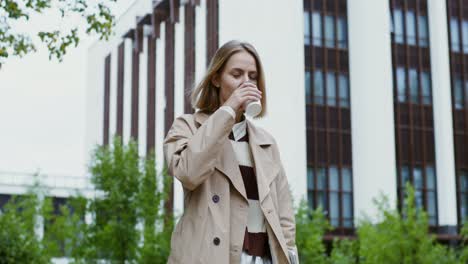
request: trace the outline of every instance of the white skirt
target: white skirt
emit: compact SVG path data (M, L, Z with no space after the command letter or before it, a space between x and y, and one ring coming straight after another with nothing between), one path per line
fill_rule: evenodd
M245 252L242 252L241 257L240 264L272 264L272 262L270 258L266 257L253 256L249 255Z

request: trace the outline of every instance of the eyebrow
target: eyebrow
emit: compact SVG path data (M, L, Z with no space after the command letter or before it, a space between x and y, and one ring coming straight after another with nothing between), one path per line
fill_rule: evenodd
M240 68L232 68L231 71L239 71L243 72L244 70ZM257 71L249 71L249 73L257 73Z

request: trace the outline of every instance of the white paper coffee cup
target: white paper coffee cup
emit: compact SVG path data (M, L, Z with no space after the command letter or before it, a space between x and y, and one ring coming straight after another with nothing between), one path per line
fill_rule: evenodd
M245 108L245 114L251 117L255 117L259 115L261 113L262 109L261 102L259 101L250 101L252 102L248 102L246 107Z

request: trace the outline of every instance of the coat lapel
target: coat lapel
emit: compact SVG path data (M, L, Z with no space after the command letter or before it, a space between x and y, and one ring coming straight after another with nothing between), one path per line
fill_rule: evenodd
M257 180L260 204L263 201L270 191L269 187L271 183L278 174L279 166L272 160L270 146L274 143L272 139L266 135L263 131L259 129L247 118L247 131L249 138L249 143L255 166L255 171ZM233 185L242 196L247 200L246 190L245 189L241 174L232 145L228 138L226 138L216 164L215 167L229 178ZM200 112L196 112L194 115L195 120L200 126L209 116L209 114Z
M234 150L231 143L227 137L224 140L220 155L218 155L217 160L215 167L229 178L235 189L247 200L247 196L244 184L242 178L238 163L236 161L237 159L235 155ZM194 115L196 121L200 126L210 115L205 113L200 112L196 112Z
M247 127L249 138L249 143L252 154L254 161L255 171L257 179L259 198L260 203L266 198L270 191L270 183L274 180L278 173L279 168L277 164L273 161L270 148L272 144L274 144L273 140L269 137L261 130L256 127L251 121L247 119Z

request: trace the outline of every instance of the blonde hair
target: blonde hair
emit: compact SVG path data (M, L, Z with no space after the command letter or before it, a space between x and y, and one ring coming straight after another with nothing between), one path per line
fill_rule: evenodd
M263 117L266 112L266 100L265 81L263 69L260 58L255 48L250 43L237 41L238 40L231 40L217 50L211 60L205 75L198 85L191 91L191 99L192 107L196 109L197 108L201 111L211 113L217 110L221 106L220 103L219 93L220 89L214 86L212 82L213 77L217 74L221 74L227 62L234 53L246 51L255 58L257 70L257 87L262 93L262 97L261 101L262 107L262 112L256 117Z

